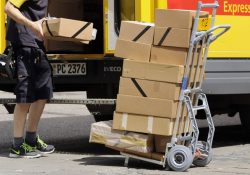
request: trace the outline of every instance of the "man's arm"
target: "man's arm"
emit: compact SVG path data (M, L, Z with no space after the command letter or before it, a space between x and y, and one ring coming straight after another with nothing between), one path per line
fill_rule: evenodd
M19 9L15 7L12 3L8 1L6 4L5 9L5 13L11 18L18 23L23 25L31 29L38 38L42 40L43 38L42 23L43 19L38 21L34 22L25 17L19 10Z

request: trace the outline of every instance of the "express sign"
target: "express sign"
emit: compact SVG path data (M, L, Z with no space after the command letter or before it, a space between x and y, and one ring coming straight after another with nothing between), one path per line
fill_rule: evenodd
M248 0L218 0L220 6L217 11L217 14L220 15L242 16L250 16L250 1ZM169 9L182 9L195 10L197 7L197 2L200 0L167 0ZM215 1L211 0L202 0L203 3L212 3Z

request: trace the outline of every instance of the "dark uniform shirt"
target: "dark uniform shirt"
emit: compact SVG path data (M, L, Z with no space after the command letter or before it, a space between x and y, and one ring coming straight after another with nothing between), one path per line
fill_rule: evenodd
M8 27L7 36L7 40L11 42L13 45L18 46L26 46L30 47L43 48L43 42L36 38L34 34L30 29L23 25L16 23L14 20L10 19ZM10 4L11 3L18 8L23 15L32 21L37 21L45 17L47 12L48 0L10 0ZM24 1L21 5L19 8L16 4L21 3L18 1Z

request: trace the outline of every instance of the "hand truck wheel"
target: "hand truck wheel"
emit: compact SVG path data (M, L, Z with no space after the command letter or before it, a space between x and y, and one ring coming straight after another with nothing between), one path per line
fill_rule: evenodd
M173 147L172 147L168 153L167 157L167 161L168 165L172 170L182 172L182 171L186 171L192 164L193 160L193 156L191 151L188 147L181 145L177 145Z
M211 151L208 153L207 154L206 147L206 142L202 141L198 141L196 147L202 155L200 156L202 157L195 158L193 162L194 165L200 167L204 167L209 164L212 160L212 151ZM203 156L204 155L206 156Z

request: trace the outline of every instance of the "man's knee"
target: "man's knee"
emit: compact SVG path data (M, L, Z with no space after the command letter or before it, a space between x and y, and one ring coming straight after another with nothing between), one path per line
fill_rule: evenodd
M16 109L17 108L23 112L26 112L26 114L29 110L31 104L29 103L17 103L16 105Z

